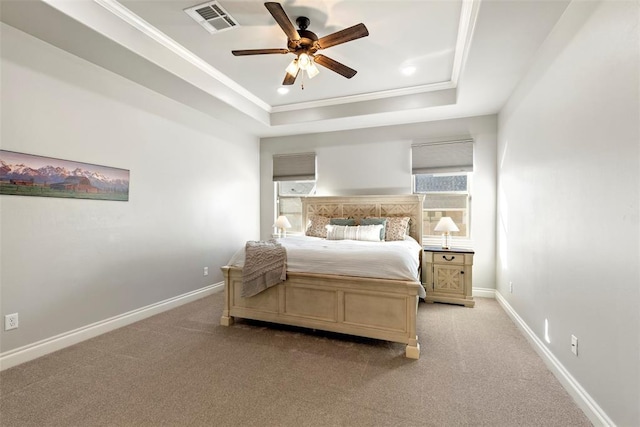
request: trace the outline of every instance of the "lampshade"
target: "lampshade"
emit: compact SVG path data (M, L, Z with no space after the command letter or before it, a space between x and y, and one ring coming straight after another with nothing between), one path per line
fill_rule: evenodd
M455 231L459 231L459 229L450 217L442 217L434 229L434 231L439 231L443 232L442 237L442 249L449 249L451 244L450 239L450 232Z
M305 53L301 53L298 57L298 66L303 70L307 70L307 69L311 64L311 59L309 55Z
M286 229L292 227L286 216L282 215L280 215L276 220L276 221L273 226L277 228L278 237L283 236L281 237L286 237Z
M319 70L315 64L315 63L312 59L310 63L306 70L309 78L311 79L317 75L319 74Z
M434 229L434 231L441 231L446 233L451 232L455 232L459 231L459 229L450 217L442 217Z
M296 58L294 59L293 59L291 63L287 66L286 71L286 72L292 76L296 76L298 72L299 67L298 66L298 59Z
M275 227L280 228L291 228L291 225L286 216L282 215L280 215L277 219L274 225Z
M308 76L310 79L314 77L319 74L319 70L313 60L313 57L305 53L301 53L297 58L293 59L291 63L287 66L286 71L288 74L294 77L297 76L299 70L306 71Z

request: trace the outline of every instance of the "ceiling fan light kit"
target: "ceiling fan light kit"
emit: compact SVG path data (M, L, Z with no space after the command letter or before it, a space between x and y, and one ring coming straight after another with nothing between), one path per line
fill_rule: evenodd
M307 54L303 52L297 58L293 59L291 63L287 66L286 71L291 77L295 78L300 70L306 71L309 78L311 79L319 74L319 70L315 64L312 57Z
M305 70L310 67L311 63L311 59L309 55L305 53L301 53L298 57L298 65L301 69Z
M309 65L306 69L308 75L310 79L314 77L319 74L319 70L315 64L316 63L312 60L310 60L310 64Z
M320 38L314 33L306 29L311 22L307 17L301 16L295 20L300 29L296 30L286 13L280 4L275 2L266 2L265 6L287 37L287 49L265 49L233 50L232 55L237 56L292 53L297 56L287 67L283 85L293 85L301 70L306 72L310 79L319 74L318 64L347 78L352 78L358 71L316 52L320 50L360 38L368 36L368 31L365 25L361 23L345 29Z

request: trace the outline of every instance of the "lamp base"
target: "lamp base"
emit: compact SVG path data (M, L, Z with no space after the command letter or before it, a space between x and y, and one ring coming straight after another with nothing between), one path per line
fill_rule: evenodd
M442 249L450 249L450 234L447 232L446 232L442 234Z

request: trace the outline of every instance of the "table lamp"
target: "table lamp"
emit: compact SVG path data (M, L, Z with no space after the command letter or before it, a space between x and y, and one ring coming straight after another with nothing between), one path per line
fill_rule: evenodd
M450 232L454 231L455 232L459 231L459 229L450 217L442 217L434 229L434 231L439 231L443 232L442 237L442 249L450 249Z
M282 236L282 237L286 237L286 230L287 228L291 228L291 225L286 216L282 215L279 215L274 225L278 230L278 234Z

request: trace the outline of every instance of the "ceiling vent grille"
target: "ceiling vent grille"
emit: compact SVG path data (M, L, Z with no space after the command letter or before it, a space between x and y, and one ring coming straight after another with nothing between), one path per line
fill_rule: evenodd
M233 28L238 26L237 21L227 13L225 9L216 1L211 1L206 3L190 7L183 10L210 33L215 33Z

